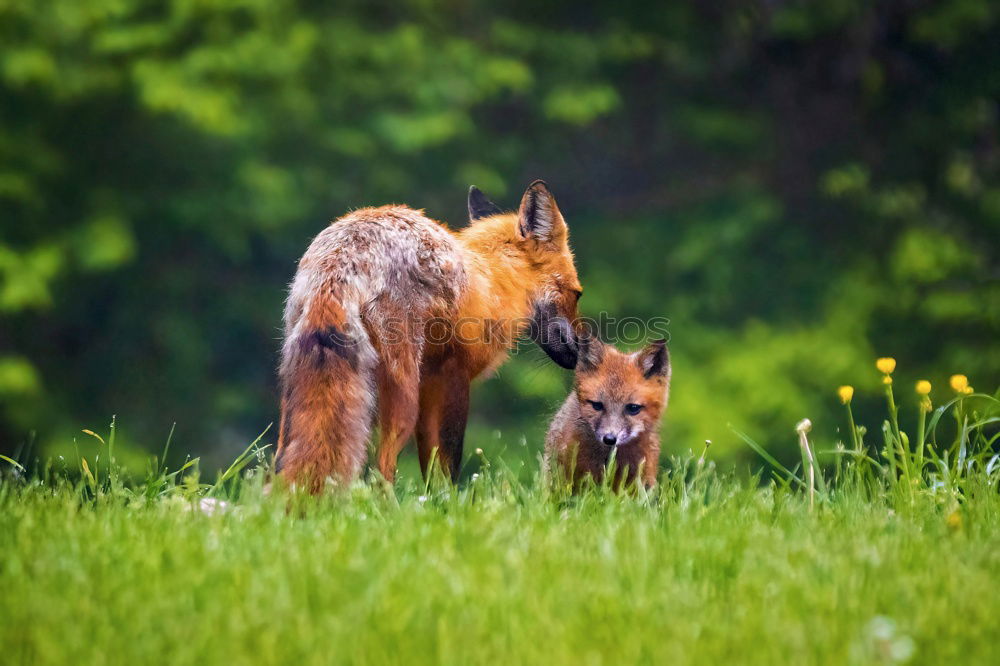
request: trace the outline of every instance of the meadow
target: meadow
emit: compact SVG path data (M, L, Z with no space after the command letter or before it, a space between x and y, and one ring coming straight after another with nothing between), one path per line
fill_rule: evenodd
M591 664L999 664L1000 493L1000 344L1000 1L960 0L925 2L683 0L661 3L588 2L219 0L0 1L0 664L512 663ZM373 476L315 498L266 492L277 428L250 442L279 416L281 316L299 257L330 220L365 206L405 203L458 231L470 223L466 194L474 184L505 209L538 177L549 182L567 222L584 294L579 310L626 348L641 342L631 324L668 320L673 377L658 487L619 495L595 486L575 496L542 478L539 461L547 420L565 397L572 377L529 341L473 393L459 484L422 480L411 445L392 489Z
M849 415L853 390L842 386L847 436L830 446L812 440L807 422L797 428L803 464L788 469L745 434L767 466L748 478L717 467L704 447L665 463L658 487L618 495L594 485L575 495L537 474L531 482L477 451L480 471L456 487L436 477L426 483L410 477L392 489L373 479L314 498L287 492L263 493L270 453L254 444L211 484L200 479L196 460L172 471L151 459L147 475L128 478L114 465L114 433L83 435L100 441L105 460L53 461L30 471L7 457L0 487L0 637L4 664L136 663L354 663L793 664L998 663L996 574L1000 569L1000 503L996 396L973 392L962 377L952 377L954 396L935 407L921 384L917 432L900 429L891 383L885 383L888 415L876 439ZM880 359L886 381L892 370Z

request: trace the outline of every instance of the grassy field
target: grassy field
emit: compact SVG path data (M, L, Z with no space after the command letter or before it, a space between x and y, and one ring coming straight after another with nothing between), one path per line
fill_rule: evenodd
M1000 469L995 452L995 397L971 395L930 412L926 438L897 436L891 413L879 452L862 441L801 470L773 467L760 479L736 479L702 458L672 461L655 492L618 496L596 487L574 497L539 480L524 485L496 462L484 461L482 473L461 486L363 483L318 499L264 494L252 451L214 485L199 484L188 469L172 475L154 467L147 478L127 482L90 463L77 475L47 471L21 473L10 463L0 485L0 632L4 664L294 663L797 664L994 664L1000 662L997 622L1000 617ZM955 442L937 440L934 416L955 416ZM228 500L209 514L199 508L206 495ZM804 461L815 448L803 426Z

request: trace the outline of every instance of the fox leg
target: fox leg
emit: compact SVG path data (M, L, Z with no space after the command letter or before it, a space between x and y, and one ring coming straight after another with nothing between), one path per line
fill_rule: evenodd
M420 414L417 429L418 452L422 471L425 477L429 472L432 459L436 455L441 467L452 480L457 482L463 455L464 437L468 414L470 381L467 375L461 368L457 359L452 358L422 377L420 388Z
M398 353L389 363L385 358L380 365L376 375L377 384L380 433L377 456L379 470L385 480L393 482L395 477L398 456L413 433L416 424L419 404L419 366L415 354Z

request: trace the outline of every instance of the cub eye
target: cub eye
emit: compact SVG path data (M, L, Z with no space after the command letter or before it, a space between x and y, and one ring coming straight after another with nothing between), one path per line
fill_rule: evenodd
M575 300L578 302L582 296L583 292L580 290L574 290L571 292L575 295Z
M625 412L629 415L636 415L642 410L643 406L638 404L630 403L625 406Z
M604 403L597 401L588 401L592 408L596 411L604 411Z

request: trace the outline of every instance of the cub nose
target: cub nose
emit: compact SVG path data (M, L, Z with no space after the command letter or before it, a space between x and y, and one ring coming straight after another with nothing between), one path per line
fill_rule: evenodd
M609 446L612 446L616 444L617 438L614 434L605 434L602 439L603 443Z

